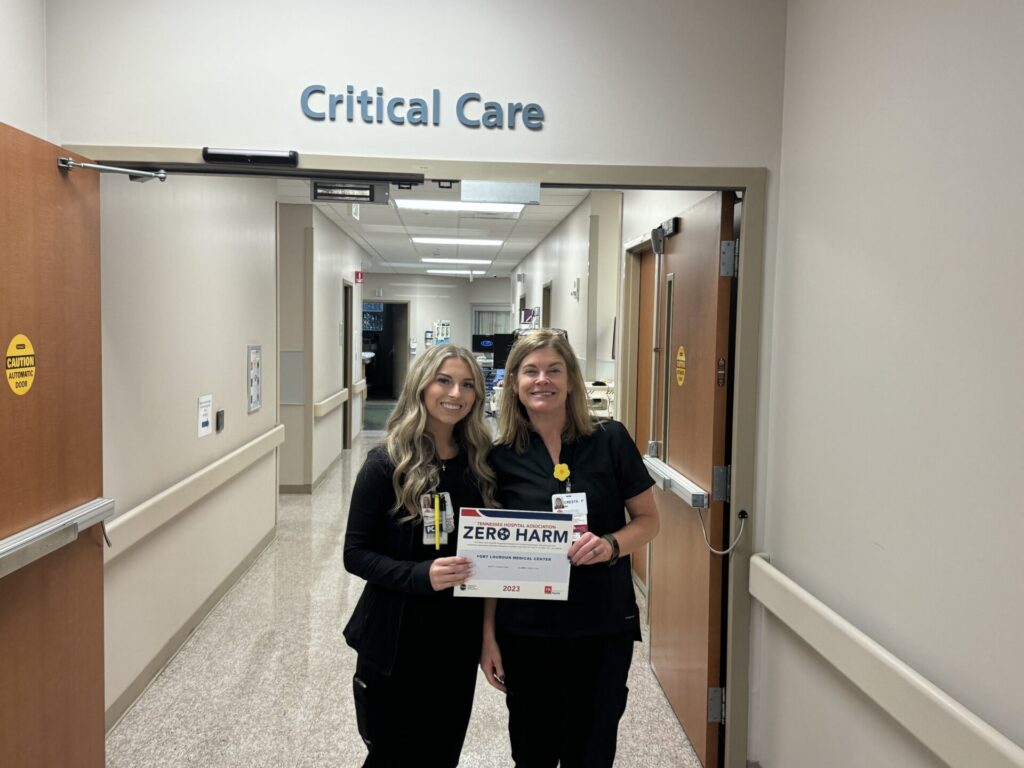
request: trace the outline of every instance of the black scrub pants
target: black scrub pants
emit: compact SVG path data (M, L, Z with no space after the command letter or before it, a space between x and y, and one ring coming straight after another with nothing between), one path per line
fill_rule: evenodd
M626 633L576 638L543 638L503 635L498 638L505 675L512 755L516 768L611 768L615 757L618 723L625 709L628 690L626 683L633 652L634 634Z
M353 684L358 731L369 751L362 768L454 768L458 764L471 712L479 660L479 644L454 651L448 647L430 659L430 648L437 649L436 636L432 645L428 638L421 643L402 642L392 675L385 676L373 671L358 659Z

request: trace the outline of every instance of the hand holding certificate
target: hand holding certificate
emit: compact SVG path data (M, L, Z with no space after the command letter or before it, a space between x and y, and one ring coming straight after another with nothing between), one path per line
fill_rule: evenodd
M455 596L521 598L555 600L568 600L570 565L567 555L573 528L573 514L545 512L464 508L460 510L457 553L473 562L473 577L455 590Z

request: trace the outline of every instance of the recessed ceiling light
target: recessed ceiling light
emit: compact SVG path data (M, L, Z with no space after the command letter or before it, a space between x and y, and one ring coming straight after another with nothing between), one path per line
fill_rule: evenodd
M475 265L486 265L492 262L488 260L470 259L444 258L421 258L421 262L430 263L456 264Z
M507 213L520 214L524 208L524 204L500 203L482 203L451 201L400 199L394 199L394 203L397 208L420 211L459 212L492 213Z
M418 244L441 245L491 246L502 246L503 240L489 239L451 238L435 237L411 237L412 242Z
M427 274L444 275L483 275L487 273L483 270L455 270L433 269L426 270Z

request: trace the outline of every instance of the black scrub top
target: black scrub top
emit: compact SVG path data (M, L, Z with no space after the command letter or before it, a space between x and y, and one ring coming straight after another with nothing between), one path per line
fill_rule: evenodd
M605 634L630 633L640 640L639 614L632 583L630 557L624 556L612 567L603 562L590 566L572 566L568 601L499 599L496 617L497 630L505 634L543 637L579 637ZM569 466L571 493L587 493L588 529L597 536L618 531L625 524L624 507L625 501L645 491L654 484L632 439L623 425L615 421L596 422L593 434L562 445L560 460ZM551 512L553 495L566 492L566 484L553 478L554 465L541 437L531 430L529 444L524 454L518 454L513 446L499 445L492 449L489 460L496 473L498 501L506 509Z
M394 513L395 497L392 480L395 468L383 446L371 449L353 487L344 546L345 569L367 582L344 632L347 643L359 653L360 659L381 674L390 675L402 643L418 646L420 642L437 645L439 638L445 638L446 650L478 660L483 617L482 600L455 596L453 588L433 591L428 574L434 558L456 556L457 536L450 532L448 542L435 551L433 542L424 543L421 521L400 521L405 512ZM459 507L479 507L485 504L469 466L465 450L442 464L437 491L450 493L455 511L457 531ZM416 648L403 648L404 653Z

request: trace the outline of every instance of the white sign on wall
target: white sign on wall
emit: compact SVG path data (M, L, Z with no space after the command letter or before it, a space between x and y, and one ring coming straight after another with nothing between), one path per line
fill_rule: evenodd
M262 387L261 346L248 346L248 370L247 374L248 378L247 382L248 390L248 413L252 413L259 410L262 404Z
M200 438L212 434L213 430L212 417L212 395L203 395L198 398L198 437Z

